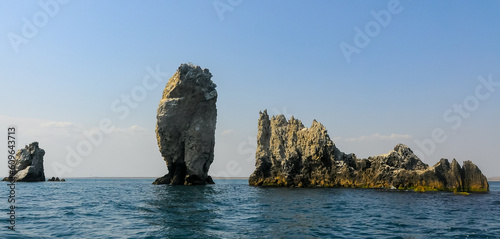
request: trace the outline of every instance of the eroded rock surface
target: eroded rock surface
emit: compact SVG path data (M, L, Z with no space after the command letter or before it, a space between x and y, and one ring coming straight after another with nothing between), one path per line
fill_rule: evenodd
M45 176L44 172L43 159L45 152L43 149L39 148L38 142L34 142L17 151L15 158L15 165L12 176L14 181L23 182L36 182L45 181ZM8 181L9 179L7 176L3 181Z
M215 132L217 112L216 107L217 95L216 86L211 79L212 75L208 69L202 69L198 66L194 66L190 64L182 64L177 71L169 80L164 90L157 112L157 121L156 132L159 149L167 164L168 174L156 180L155 184L185 185L214 183L208 174L209 168L214 159Z
M446 159L441 159L438 163L431 167L421 161L410 148L400 143L388 154L363 159L359 159L353 154L345 154L338 149L330 138L324 126L314 120L310 128L306 128L301 122L293 117L287 121L283 115L273 116L270 120L265 110L259 114L256 160L256 169L249 179L249 184L259 186L305 186L381 188L413 189L417 191L431 191L436 190L465 192L489 192L489 186L485 176L481 172L478 167L469 161L465 161L462 168L454 158L451 163Z

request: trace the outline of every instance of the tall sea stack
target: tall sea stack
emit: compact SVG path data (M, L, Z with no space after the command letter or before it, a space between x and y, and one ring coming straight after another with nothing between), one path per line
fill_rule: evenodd
M43 162L43 158L45 154L44 150L40 148L38 142L34 142L24 147L26 148L21 149L16 153L14 167L10 176L13 176L12 181L25 182L36 182L45 181L45 178ZM2 180L5 181L10 181L9 177L7 177Z
M212 75L208 70L189 64L182 64L177 71L169 80L164 90L157 112L157 119L156 132L159 149L166 163L168 170L168 174L155 180L154 184L191 185L213 184L213 180L208 174L209 168L214 159L215 133L217 112L216 107L217 95L216 86L211 79Z
M312 126L306 129L302 122L292 117L288 122L283 115L274 116L270 119L266 110L259 115L256 160L256 168L249 180L250 185L260 186L339 187L384 188L410 189L420 191L489 192L489 185L486 178L475 164L470 161L464 161L463 167L454 159L450 162L446 159L441 159L438 163L431 167L421 161L410 148L400 143L388 154L363 159L359 159L353 154L345 154L339 150L329 136L324 126L317 121L313 121Z

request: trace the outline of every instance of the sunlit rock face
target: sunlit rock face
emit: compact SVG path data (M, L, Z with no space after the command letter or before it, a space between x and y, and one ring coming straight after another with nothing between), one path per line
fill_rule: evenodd
M217 113L216 105L217 97L216 85L211 80L212 75L208 70L189 64L182 64L177 71L169 80L164 90L157 112L157 122L156 129L157 141L161 154L166 162L168 170L168 174L156 180L154 184L194 185L214 183L208 174L209 168L214 159L215 132Z
M485 176L481 172L478 167L469 161L465 161L462 168L454 158L451 163L446 159L441 159L438 163L431 167L421 161L410 148L400 143L388 154L371 157L364 159L359 159L353 154L345 154L339 150L329 136L324 126L315 120L309 128L304 127L301 121L293 117L287 121L283 115L274 116L270 119L266 111L259 114L256 159L256 168L249 180L250 185L260 186L339 187L388 188L409 189L419 191L430 191L485 192L489 191L489 186Z
M39 148L38 142L34 142L17 151L15 158L15 166L12 172L13 180L20 182L36 182L45 181L45 176L44 172L43 159L45 152L43 149ZM4 181L10 180L9 178L5 178Z

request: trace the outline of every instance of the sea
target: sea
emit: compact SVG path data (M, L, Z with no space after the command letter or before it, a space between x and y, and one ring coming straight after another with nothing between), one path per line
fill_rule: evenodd
M419 193L411 191L376 189L329 188L286 188L249 186L247 180L215 179L215 185L193 186L152 185L153 179L118 179L95 178L91 179L69 179L63 182L15 183L15 231L8 229L11 209L8 201L9 187L3 182L0 204L1 211L0 238L500 238L500 182L490 182L490 192L485 194L458 195L448 192L433 192Z

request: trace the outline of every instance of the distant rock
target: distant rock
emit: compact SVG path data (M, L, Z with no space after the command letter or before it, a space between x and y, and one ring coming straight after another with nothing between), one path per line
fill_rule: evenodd
M58 177L53 177L47 180L48 181L60 182L64 182L67 180L63 179L59 179Z
M313 186L328 187L392 188L405 189L411 189L417 191L450 191L485 192L489 191L489 186L485 176L481 172L478 167L469 161L465 161L462 168L454 158L451 163L446 159L442 159L435 165L430 167L419 159L410 148L400 143L388 154L363 159L359 159L353 154L345 154L338 149L330 138L324 126L318 122L314 120L310 128L305 128L301 122L293 117L287 121L283 115L273 116L270 120L265 110L259 114L256 160L256 168L249 180L249 185L264 186L290 186L309 187Z
M34 142L29 145L25 146L26 147L17 151L15 158L15 167L13 173L13 177L14 181L23 182L36 182L45 181L45 176L44 172L43 159L45 152L43 149L39 148L38 142ZM9 181L9 177L5 177L3 181Z
M215 132L217 112L216 107L217 95L216 86L211 79L212 75L208 70L189 64L182 64L177 71L169 80L164 90L163 95L158 107L156 132L158 145L162 156L166 162L169 173L156 180L153 184L191 185L213 183L212 179L208 174L209 168L214 159Z

